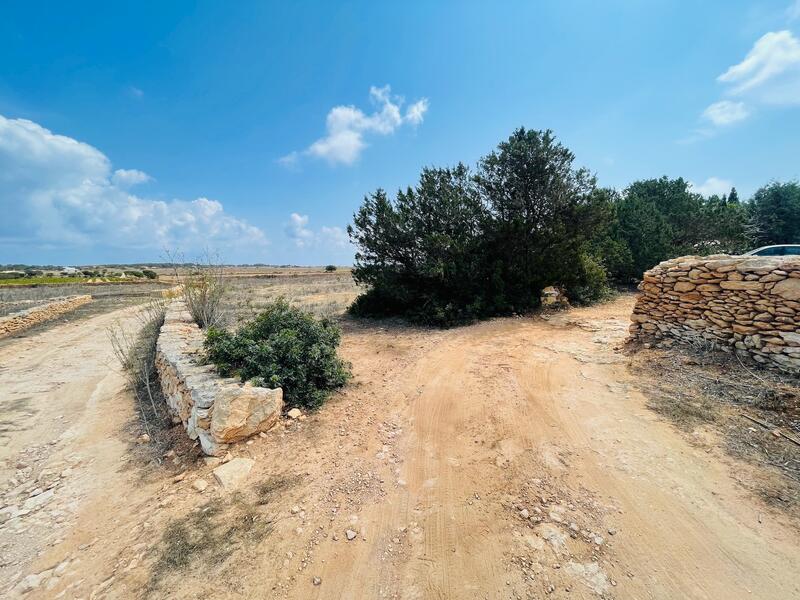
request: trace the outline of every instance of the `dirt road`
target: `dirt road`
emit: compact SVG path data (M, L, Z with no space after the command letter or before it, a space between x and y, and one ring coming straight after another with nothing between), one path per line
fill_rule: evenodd
M795 525L766 507L734 481L752 467L731 460L708 444L697 444L648 409L619 347L625 337L632 297L604 305L543 318L500 319L446 332L347 323L342 352L353 364L354 382L316 413L235 448L234 454L257 459L247 487L231 497L214 485L209 465L188 455L172 457L168 464L187 462L187 472L177 478L162 468L141 467L130 451L127 424L134 415L132 402L113 370L103 331L114 315L92 318L79 329L63 326L0 349L3 477L19 480L5 487L3 503L21 508L38 485L30 513L7 518L0 526L3 588L31 597L188 598L471 598L800 598L800 542ZM192 486L201 477L211 484L202 494ZM58 473L51 489L43 470ZM194 543L174 543L183 534ZM53 490L48 501L34 500Z

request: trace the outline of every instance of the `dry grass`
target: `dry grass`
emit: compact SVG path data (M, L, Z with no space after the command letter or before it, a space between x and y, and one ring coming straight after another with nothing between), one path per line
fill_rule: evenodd
M152 588L156 588L164 576L198 566L209 567L222 564L241 544L261 542L272 530L273 522L260 507L249 502L240 494L234 494L230 500L212 500L185 516L170 523L165 530L160 543L157 547L157 555L150 584Z
M320 272L272 274L261 276L235 277L226 279L227 294L224 301L226 316L226 326L233 327L255 316L270 302L282 297L292 304L321 317L335 318L341 316L359 293L359 289L353 280L349 270L341 270L331 273Z
M275 476L256 485L254 498L250 498L243 493L237 492L228 499L217 499L211 500L184 517L172 521L164 531L161 541L156 547L155 563L152 570L148 593L156 591L165 577L200 567L205 573L216 566L220 566L234 551L245 545L255 546L270 534L273 529L275 517L268 514L267 506L276 495L294 484L294 479L281 476Z
M720 436L724 450L732 456L763 468L759 475L743 483L771 504L787 510L800 516L800 447L772 433L776 428L800 440L800 381L793 376L743 363L734 355L727 354L705 347L676 346L668 349L639 350L633 355L631 366L643 379L642 389L648 400L648 406L669 419L683 431L692 432L701 427L709 427ZM745 418L744 413L768 424L769 430Z

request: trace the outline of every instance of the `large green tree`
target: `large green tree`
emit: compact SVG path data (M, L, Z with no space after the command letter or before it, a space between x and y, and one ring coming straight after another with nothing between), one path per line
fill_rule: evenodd
M574 156L548 131L518 130L481 161L474 177L463 164L451 169L423 169L418 185L398 193L393 201L381 189L365 198L348 231L357 248L354 278L369 289L353 304L352 311L361 314L402 314L418 321L440 324L460 322L488 315L526 310L537 305L544 285L564 285L576 300L595 300L606 288L604 265L591 253L593 240L598 231L606 231L614 213L608 190L598 190L593 176L586 170L573 168Z
M452 169L430 168L423 169L417 187L398 192L394 202L381 190L366 198L347 230L358 248L353 274L357 282L367 286L369 291L358 299L353 308L354 312L365 314L404 314L420 321L444 324L470 318L470 313L482 313L485 293L480 284L484 263L482 228L487 216L469 171L465 166L459 165Z
M737 250L743 245L744 227L744 212L736 196L731 203L725 198L714 197L709 200L691 190L691 184L682 178L672 179L665 176L660 178L637 181L629 185L623 193L618 205L619 229L631 252L632 260L628 271L619 273L622 278L638 278L646 270L665 259L686 254L706 254L711 252Z
M714 195L704 200L702 216L703 234L695 243L697 253L727 253L734 254L746 251L750 245L747 229L748 217L747 206L740 203L736 189L732 188L730 194L726 196Z
M520 128L480 162L476 180L492 218L486 231L501 288L500 292L508 309L523 310L536 305L543 286L555 284L571 287L582 286L584 282L587 245L603 216L596 195L596 179L588 170L574 167L574 154L557 140L551 131L539 131Z
M800 184L795 181L784 183L773 182L757 190L751 201L751 210L750 227L754 245L786 244L793 244L800 243Z

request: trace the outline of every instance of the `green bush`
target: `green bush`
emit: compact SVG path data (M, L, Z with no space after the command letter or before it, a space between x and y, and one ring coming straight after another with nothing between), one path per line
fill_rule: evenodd
M325 267L325 271L328 272L333 272L337 270L337 267L334 265L328 265Z
M327 319L318 320L312 315L290 305L284 300L276 300L253 320L245 324L234 333L212 327L208 331L206 341L207 356L223 376L238 376L243 381L252 381L257 385L273 388L282 387L286 404L314 408L320 406L331 391L344 385L350 376L349 367L336 355L341 333L339 327Z
M142 271L136 270L128 270L124 271L125 276L132 277L140 278L144 277L144 275Z
M156 272L151 270L145 269L146 270L142 270L142 273L146 278L154 280L158 278L158 276Z
M608 278L606 270L602 263L592 255L584 253L580 257L578 263L575 267L577 276L577 283L567 287L567 298L576 304L588 305L608 298L611 294L611 290L608 284Z

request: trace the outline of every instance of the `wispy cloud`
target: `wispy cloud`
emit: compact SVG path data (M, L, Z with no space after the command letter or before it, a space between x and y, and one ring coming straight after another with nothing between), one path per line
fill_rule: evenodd
M727 87L723 92L732 99L723 99L709 105L702 113L702 118L709 126L697 129L684 142L692 142L712 137L722 128L744 121L761 108L772 106L785 106L800 105L800 41L789 29L766 33L756 41L743 60L731 66L717 77L717 81ZM800 0L797 0L787 11L787 16L797 11L800 15Z
M714 195L720 196L729 192L733 186L732 181L711 176L707 180L701 184L696 184L690 181L690 185L693 191L706 197Z
M703 113L703 117L718 127L732 124L745 119L749 116L749 110L743 102L737 102L726 100L722 100L707 107Z
M428 100L423 98L411 104L403 111L404 98L392 95L390 86L379 87L370 87L370 99L376 110L369 114L354 106L336 106L329 111L326 120L326 135L312 143L308 148L302 151L293 151L277 161L287 167L295 166L303 155L322 159L333 165L339 164L348 165L354 164L368 145L365 137L371 135L390 135L403 125L415 127L422 123L429 106Z
M759 100L772 104L800 104L800 65L800 41L788 30L766 33L759 39L741 62L732 66L717 78L720 82L732 85L729 93L736 96L756 95Z
M343 228L335 226L323 226L316 232L308 227L310 220L309 216L293 212L290 217L284 228L286 234L298 248L308 248L314 246L322 246L330 249L347 248L350 244L349 237Z
M166 247L198 250L211 243L248 246L265 244L267 240L262 230L226 213L221 202L203 197L192 200L157 200L134 195L127 188L152 180L146 173L133 169L112 169L110 160L97 148L69 137L55 134L35 122L23 119L8 119L0 115L0 210L5 218L0 219L0 243L54 247L135 248L151 248L159 251Z
M112 183L120 187L129 187L145 183L152 181L152 177L142 171L134 169L117 169L113 174L111 178Z

